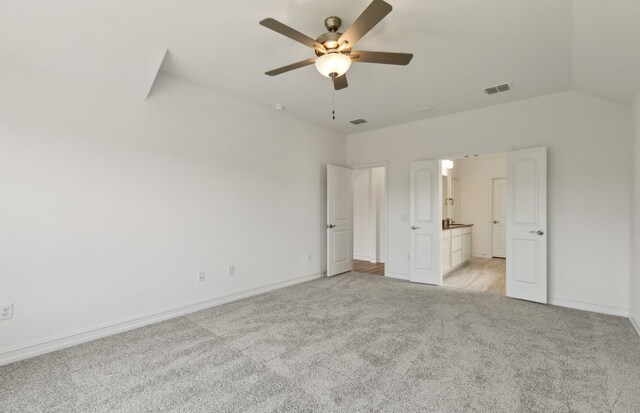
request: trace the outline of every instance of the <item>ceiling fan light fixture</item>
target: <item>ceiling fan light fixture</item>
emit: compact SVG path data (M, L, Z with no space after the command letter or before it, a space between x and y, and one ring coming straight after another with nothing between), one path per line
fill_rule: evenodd
M315 65L318 71L324 76L332 78L341 76L345 74L351 65L351 59L347 56L343 54L335 52L331 52L321 56L315 61Z

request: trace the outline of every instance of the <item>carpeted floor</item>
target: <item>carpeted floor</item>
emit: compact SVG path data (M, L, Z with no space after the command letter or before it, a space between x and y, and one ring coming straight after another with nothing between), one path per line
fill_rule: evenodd
M18 412L326 412L636 412L640 411L640 340L627 319L514 300L499 296L421 285L375 276L347 274L297 285L3 367L0 367L0 412Z

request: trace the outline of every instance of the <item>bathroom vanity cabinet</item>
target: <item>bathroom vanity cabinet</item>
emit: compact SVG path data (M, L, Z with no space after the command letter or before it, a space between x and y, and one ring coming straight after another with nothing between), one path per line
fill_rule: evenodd
M468 261L472 255L471 251L472 247L472 224L468 225L457 225L450 228L443 228L442 233L442 261L443 275L459 267Z

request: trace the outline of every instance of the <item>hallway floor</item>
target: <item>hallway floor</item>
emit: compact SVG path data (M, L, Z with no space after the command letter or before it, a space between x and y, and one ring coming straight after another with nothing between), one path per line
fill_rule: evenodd
M444 276L443 285L447 287L471 291L484 292L500 295L505 295L506 281L506 260L497 258L482 258L472 257L468 263Z
M384 263L372 263L368 261L358 260L353 260L353 271L356 272L377 275L384 275Z

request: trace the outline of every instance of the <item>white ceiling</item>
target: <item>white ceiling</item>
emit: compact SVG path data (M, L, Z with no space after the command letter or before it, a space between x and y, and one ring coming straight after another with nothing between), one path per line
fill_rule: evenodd
M331 14L343 18L343 31L366 7L371 0L255 0L220 2L205 0L114 0L107 1L57 0L47 16L54 21L43 25L41 14L31 12L49 3L43 0L0 1L1 31L0 55L24 63L78 76L104 61L103 72L86 76L114 81L123 75L109 76L107 71L132 73L125 81L140 78L146 81L160 50L169 49L160 71L269 107L278 104L285 105L289 114L347 134L575 88L612 101L629 104L640 87L640 2L633 0L604 1L600 0L388 0L395 10L357 44L359 50L411 52L416 56L407 67L355 63L348 72L349 88L335 93L337 120L331 121L332 88L330 80L323 77L311 66L275 77L264 76L265 71L313 56L311 50L259 25L261 18L272 17L312 37L324 32L323 19ZM67 36L61 44L49 42L67 25L77 28L78 46L72 47ZM483 93L484 87L511 81L514 90L489 97ZM78 70L78 57L100 56ZM370 123L354 127L347 121L364 117ZM415 114L416 110L431 107L435 110ZM88 46L87 38L101 40ZM107 65L105 59L117 60Z

